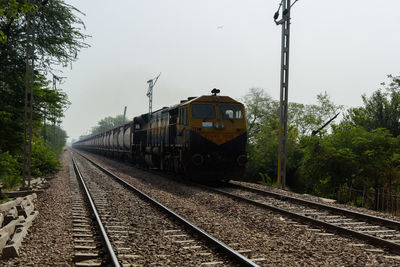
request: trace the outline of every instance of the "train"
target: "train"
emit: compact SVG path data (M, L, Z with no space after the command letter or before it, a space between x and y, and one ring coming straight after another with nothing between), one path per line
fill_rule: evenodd
M246 149L247 139L247 129L244 105L228 96L221 96L219 89L213 89L210 95L205 95L198 97L190 97L177 104L135 117L130 122L107 131L78 141L73 144L73 148L84 150L123 160L127 160L143 168L155 169L183 177L187 179L209 181L218 181L234 179L239 179L243 176L247 159Z

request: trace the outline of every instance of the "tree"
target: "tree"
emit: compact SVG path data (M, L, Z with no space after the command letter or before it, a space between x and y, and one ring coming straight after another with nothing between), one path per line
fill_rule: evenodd
M327 121L335 116L339 112L345 108L341 105L336 105L331 101L327 92L317 94L317 104L306 105L297 103L289 103L288 112L288 120L290 124L296 125L299 131L300 136L309 135L311 134L313 130L317 130L321 126Z
M0 28L0 43L4 43L3 44L7 42L7 36L9 32L9 30L14 20L19 18L21 13L25 14L29 11L34 13L35 8L36 7L32 4L25 1L21 3L22 2L18 2L15 0L2 0L4 1L0 1L0 22L1 20L3 24L4 22L5 27Z
M374 188L375 192L382 187L392 189L392 186L398 186L400 182L400 176L398 170L400 157L399 138L393 138L389 131L381 128L369 131L360 126L355 127L347 123L343 123L333 128L332 134L320 138L315 136L309 137L304 148L304 157L302 160L301 170L305 189L306 192L324 196L330 196L338 186L345 185L350 188L361 190L368 188Z
M66 94L60 90L49 89L49 82L46 78L47 73L54 71L54 65L60 65L65 66L77 59L77 55L80 50L88 46L84 41L88 36L82 33L84 26L83 22L77 15L80 11L61 0L44 1L34 0L29 1L5 0L0 2L0 154L6 153L15 159L21 161L21 155L23 151L24 137L24 107L25 79L28 17L35 37L34 42L35 51L34 55L33 92L34 96L33 111L33 151L40 151L40 153L33 153L33 163L39 157L45 161L51 158L55 158L55 155L47 155L51 149L45 139L41 141L40 132L47 133L46 129L42 130L44 120L49 120L55 122L59 121L65 109L69 104ZM13 172L3 171L3 173L15 173ZM41 170L49 171L48 167ZM6 164L0 166L10 166Z
M312 131L318 129L323 123L327 121L343 109L343 105L335 105L330 99L328 94L325 92L317 95L317 104L307 105L298 103L290 102L288 108L288 124L290 124L297 127L300 136L311 134ZM271 118L279 118L279 101L274 100L260 88L251 88L248 93L243 97L243 101L246 107L246 111L248 131L250 138L256 133L259 132L261 125L266 122Z
M279 123L279 119L271 117L261 125L258 132L254 134L252 142L247 145L248 159L248 163L246 167L246 176L248 180L256 182L261 178L267 178L272 182L276 180L277 174L278 143ZM299 149L297 141L298 139L298 132L296 127L292 125L289 125L288 130L287 153L287 166L288 172L292 177L297 168L297 152Z
M125 124L129 122L123 115L118 115L114 117L109 116L104 118L97 123L97 125L92 127L91 132L89 135L81 135L78 140L81 140L93 135L99 134L119 126Z
M279 109L279 102L273 99L260 88L251 88L249 92L243 99L246 109L249 141L247 147L249 158L247 166L246 177L249 179L258 181L260 175L264 178L274 181L277 175ZM326 121L343 108L332 103L326 92L317 96L317 105L307 105L296 103L289 103L288 112L288 129L287 152L287 162L288 184L294 184L297 171L301 164L301 160L303 156L301 148L303 144L301 139L317 129Z
M400 76L387 75L390 80L389 84L381 83L384 87L376 91L369 97L363 94L362 98L364 106L349 109L344 121L354 126L361 126L370 131L371 130L379 128L384 128L389 130L393 136L397 137L400 133Z
M246 108L246 114L248 133L249 137L251 137L260 130L261 125L265 122L272 118L279 118L279 103L271 98L263 89L259 88L250 88L249 92L242 99Z
M61 91L52 90L48 88L49 82L45 77L45 73L51 71L53 65L58 64L64 65L77 59L77 54L80 49L89 46L83 42L87 36L80 32L84 26L82 20L74 14L80 11L61 0L45 1L31 1L29 5L24 1L9 0L0 2L0 28L7 37L6 42L0 44L0 111L1 115L0 124L0 141L1 139L0 150L9 151L13 154L22 147L23 141L22 135L23 131L25 78L26 39L27 13L31 13L31 18L35 33L35 60L34 85L34 106L33 123L36 134L40 133L41 124L44 119L55 120L62 117L62 113L69 103L66 94Z

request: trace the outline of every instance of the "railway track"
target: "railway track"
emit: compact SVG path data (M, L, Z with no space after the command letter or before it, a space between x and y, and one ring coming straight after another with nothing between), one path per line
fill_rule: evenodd
M199 185L208 190L222 194L239 201L244 201L251 204L277 212L294 219L300 222L323 228L330 232L343 234L355 237L400 255L400 222L357 212L320 203L293 197L273 192L261 190L232 183L224 183L213 187L203 185Z
M105 232L108 236L110 246L106 248L114 251L115 257L120 264L139 264L146 265L150 264L167 265L223 265L258 266L258 265L204 231L166 207L99 165L80 154L79 160L74 160L78 175L82 176L93 199L94 204L98 210L98 216L104 226ZM113 254L107 249L109 255ZM162 210L163 214L159 215ZM114 258L110 256L106 258Z
M74 257L74 262L76 266L102 266L111 263L115 266L120 266L108 237L105 231L105 228L99 216L97 208L94 204L94 200L89 192L85 182L80 172L74 159L73 160L73 168L70 169L70 185L72 205L73 229L73 237L75 254ZM98 205L102 202L101 201L96 194L95 194ZM76 176L71 173L71 172L75 171Z

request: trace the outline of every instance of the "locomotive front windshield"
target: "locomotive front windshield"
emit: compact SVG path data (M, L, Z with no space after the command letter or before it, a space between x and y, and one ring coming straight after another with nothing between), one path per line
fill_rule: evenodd
M216 114L214 105L208 104L193 104L192 107L192 117L198 119L214 119Z
M243 117L243 115L241 107L237 105L221 105L220 108L220 114L223 120L224 119L236 119L234 120L242 119Z

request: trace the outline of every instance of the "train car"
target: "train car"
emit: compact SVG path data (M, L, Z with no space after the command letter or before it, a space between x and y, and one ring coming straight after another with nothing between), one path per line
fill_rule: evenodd
M228 96L218 96L219 90L214 89L211 94L198 97L191 97L173 106L160 109L150 114L145 114L135 117L132 122L108 131L105 135L109 134L110 144L89 146L82 140L74 144L76 148L95 150L106 149L110 155L120 158L126 158L143 167L150 168L155 168L168 172L182 175L187 178L199 180L224 180L240 178L243 174L247 158L246 153L247 131L244 105Z

